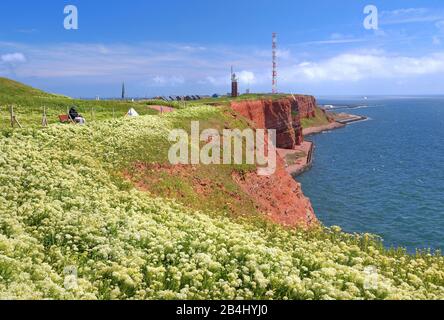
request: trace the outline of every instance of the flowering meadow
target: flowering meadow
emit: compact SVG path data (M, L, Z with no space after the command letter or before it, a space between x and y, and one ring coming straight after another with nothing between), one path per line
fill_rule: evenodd
M0 136L0 299L444 299L444 257L425 252L412 256L401 250L385 250L377 238L369 235L347 235L337 228L306 231L285 229L267 222L236 219L196 212L179 204L136 189L121 176L122 168L134 161L146 159L160 161L167 156L167 131L185 119L209 119L220 112L217 108L200 107L183 110L162 117L152 116L92 123L87 126L54 125L44 130L30 129L5 132Z

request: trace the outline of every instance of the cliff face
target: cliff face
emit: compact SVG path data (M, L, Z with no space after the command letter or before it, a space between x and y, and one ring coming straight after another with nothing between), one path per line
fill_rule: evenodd
M298 110L301 118L312 118L316 116L315 112L317 104L316 99L312 96L298 95L294 95L294 99L296 100Z
M276 129L277 133L277 147L284 149L293 149L304 141L303 136L303 132L301 124L301 118L308 118L315 117L316 99L312 96L295 95L276 100L268 99L249 101L232 102L231 107L241 115L254 122L257 128L266 129Z
M313 210L310 200L304 196L301 185L293 179L291 175L286 171L283 159L278 156L276 172L270 176L260 176L253 172L243 175L233 174L233 180L240 186L243 191L251 197L261 211L267 214L270 219L276 223L290 227L308 227L316 225L318 221Z
M283 98L285 99L273 100L269 99L250 101L232 102L231 108L254 123L256 128L265 129L275 129L277 137L277 148L292 149L303 141L302 135L302 131L297 113L297 102L289 98Z
M266 177L261 177L251 172L247 177L233 176L234 180L240 185L244 192L250 195L264 212L268 213L271 219L278 223L289 226L311 225L317 222L310 200L304 196L300 184L296 182L286 170L284 159L277 155L277 169L274 175ZM244 117L252 121L257 129L275 129L277 133L277 148L286 149L294 149L304 141L302 131L301 116L311 117L315 112L316 101L314 97L302 96L289 97L276 100L268 99L235 102L231 103L231 108Z

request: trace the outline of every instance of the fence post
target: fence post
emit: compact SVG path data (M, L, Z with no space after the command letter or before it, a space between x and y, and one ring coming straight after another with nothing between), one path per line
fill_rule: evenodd
M46 111L46 106L43 106L43 112L42 125L43 127L47 127L48 125L48 123Z
M14 110L12 105L9 106L10 118L10 123L12 128L14 128Z
M22 127L16 116L14 112L14 106L12 105L10 105L10 113L11 127L14 128L14 124L16 123L19 127L19 128L23 128Z

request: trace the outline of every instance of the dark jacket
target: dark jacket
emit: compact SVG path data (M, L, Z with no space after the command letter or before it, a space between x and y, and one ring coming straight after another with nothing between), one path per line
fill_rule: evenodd
M69 111L69 117L73 120L75 120L78 116L79 118L79 115L77 111L73 106Z

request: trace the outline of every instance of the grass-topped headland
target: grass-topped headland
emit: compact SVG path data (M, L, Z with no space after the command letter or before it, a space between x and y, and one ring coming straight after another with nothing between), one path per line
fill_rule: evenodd
M304 129L314 127L318 127L322 126L327 125L331 122L328 116L321 108L317 107L315 109L315 116L310 118L302 118L301 121L302 126Z
M14 106L14 111L23 127L41 127L44 109L45 107L49 125L59 123L58 115L67 114L69 109L73 106L90 122L123 117L127 113L130 108L135 108L139 114L144 115L157 114L157 111L153 110L148 107L148 103L144 104L133 103L129 101L109 100L100 101L75 99L60 95L50 94L8 79L0 78L0 130L11 128L10 121L10 117L9 106Z
M9 106L14 106L14 111L16 115L23 127L41 127L44 110L46 110L48 124L55 124L59 123L58 115L67 114L69 109L74 106L80 114L86 118L87 122L121 118L127 113L130 108L134 108L140 115L153 115L159 112L150 108L151 105L171 107L175 109L182 109L197 106L213 105L214 106L228 106L231 101L237 101L261 99L279 99L288 95L277 95L255 94L243 95L236 98L226 97L210 98L194 101L168 101L152 99L139 100L135 101L123 100L91 100L73 99L66 96L48 93L5 78L0 78L0 130L8 129L11 127Z
M444 259L440 254L434 255L428 252L409 255L403 250L386 250L378 239L369 235L349 235L337 229L291 230L268 222L258 216L253 219L240 219L222 214L223 210L200 211L168 196L168 181L151 192L139 191L129 182L117 174L135 162L160 162L168 145L168 129L188 120L219 121L222 109L211 107L196 107L163 116L144 116L139 118L110 120L83 126L52 126L45 130L24 129L0 140L0 298L63 299L364 299L442 299L444 295ZM66 268L77 270L78 281L66 283ZM366 269L370 266L377 271L376 280L369 278Z
M169 147L168 135L172 128L188 128L191 121L201 121L202 127L243 128L247 122L233 116L222 107L196 106L165 115L147 115L136 118L119 118L90 122L87 126L52 125L43 130L35 126L0 134L0 299L444 299L444 259L441 254L424 251L411 256L401 249L386 250L377 236L344 233L338 228L290 229L268 222L231 180L231 173L246 171L250 168L231 166L212 166L190 176L166 170L150 173L153 169L164 168ZM214 183L215 192L222 189L222 193L206 206L207 177ZM202 189L195 189L195 177L200 180ZM78 276L74 279L70 277L73 269ZM155 184L145 190L142 184ZM145 171L136 170L139 163ZM234 206L222 206L232 201Z

